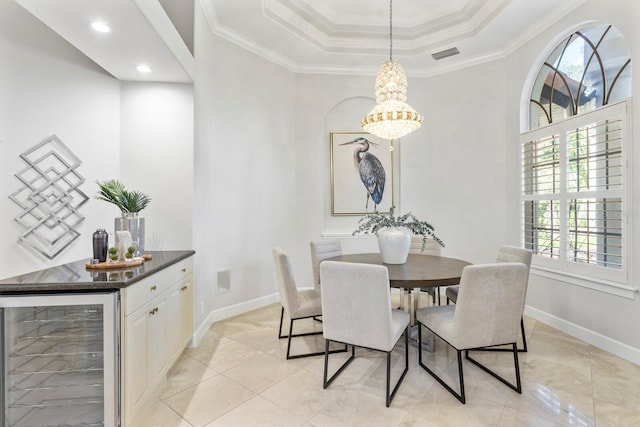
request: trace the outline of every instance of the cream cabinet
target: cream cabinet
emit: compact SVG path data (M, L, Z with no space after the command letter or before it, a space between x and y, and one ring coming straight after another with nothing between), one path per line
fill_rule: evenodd
M144 405L159 392L159 388L166 382L166 374L190 340L192 333L193 297L192 258L189 257L123 289L121 296L122 327L121 392L122 400L121 405L123 425L128 425Z
M173 287L169 292L167 299L167 310L169 318L169 324L173 325L172 329L168 330L166 340L170 354L169 358L175 360L180 354L191 339L193 331L193 291L192 276L190 275L180 281L178 285Z

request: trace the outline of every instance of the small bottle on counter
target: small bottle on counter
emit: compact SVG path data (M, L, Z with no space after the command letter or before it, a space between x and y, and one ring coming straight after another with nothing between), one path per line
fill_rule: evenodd
M97 229L93 234L93 258L99 260L99 262L106 262L107 258L108 248L108 233L103 229Z

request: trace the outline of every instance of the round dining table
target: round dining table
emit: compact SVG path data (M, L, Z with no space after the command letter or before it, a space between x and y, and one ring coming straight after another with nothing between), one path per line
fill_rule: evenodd
M410 289L419 288L423 289L433 287L455 285L459 283L463 268L471 263L458 259L432 255L409 254L405 264L387 264L383 263L381 255L377 253L359 253L357 254L345 254L329 258L326 260L383 265L387 267L391 287Z
M459 284L464 267L472 264L463 260L433 255L409 254L405 264L384 264L380 253L357 253L355 254L345 254L325 259L329 261L335 261L383 265L387 267L389 276L390 286L402 289L402 295L399 306L409 312L411 319L411 324L415 324L415 312L418 308L419 290L434 287L455 285ZM405 295L407 300L405 304Z

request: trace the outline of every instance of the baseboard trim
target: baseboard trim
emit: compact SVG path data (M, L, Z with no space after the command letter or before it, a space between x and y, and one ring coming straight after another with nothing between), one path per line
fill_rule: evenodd
M635 348L623 343L578 325L538 309L529 306L525 306L524 314L540 321L599 348L631 362L640 366L640 349Z
M209 313L194 333L189 345L190 348L197 347L211 325L216 321L225 319L245 313L249 311L255 310L280 301L279 293L273 294L251 300L214 310Z

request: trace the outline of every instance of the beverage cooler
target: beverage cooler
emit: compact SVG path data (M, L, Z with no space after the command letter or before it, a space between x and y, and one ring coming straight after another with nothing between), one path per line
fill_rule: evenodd
M119 302L117 292L104 293L0 296L0 414L0 427L87 426L119 426L119 378L117 354L119 338L118 309Z

